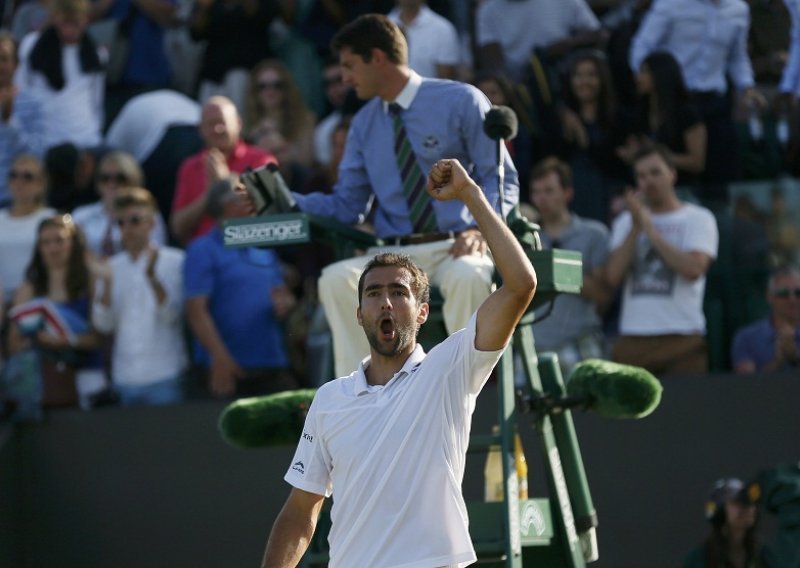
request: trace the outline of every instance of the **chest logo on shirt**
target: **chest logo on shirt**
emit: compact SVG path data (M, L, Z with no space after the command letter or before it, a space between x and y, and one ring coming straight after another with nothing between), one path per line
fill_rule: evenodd
M439 147L440 141L433 135L429 135L424 138L422 145L426 150L434 150Z
M303 431L302 436L302 438L306 440L310 443L313 443L313 436Z
M292 469L298 472L302 475L304 475L305 471L304 470L304 465L302 461L298 461L293 464Z

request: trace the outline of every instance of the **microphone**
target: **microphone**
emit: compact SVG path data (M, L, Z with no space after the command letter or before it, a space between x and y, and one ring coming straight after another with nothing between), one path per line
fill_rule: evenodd
M597 359L588 359L575 366L566 384L567 393L578 405L582 405L605 417L612 418L642 418L653 412L660 402L663 388L659 380L644 368Z
M518 120L515 112L509 106L500 106L494 105L485 115L483 127L487 136L493 140L510 140L516 137L518 129Z
M240 399L231 403L223 410L218 421L218 428L223 438L229 444L242 449L296 444L302 430L306 415L313 399L316 389L299 389L276 393L271 395Z
M496 152L497 166L496 175L498 186L498 198L497 209L501 218L506 222L506 217L504 213L503 206L505 200L504 193L504 171L503 140L508 140L512 139L516 136L518 128L518 122L516 114L510 107L493 105L487 112L484 118L483 127L484 131L489 138L496 141Z

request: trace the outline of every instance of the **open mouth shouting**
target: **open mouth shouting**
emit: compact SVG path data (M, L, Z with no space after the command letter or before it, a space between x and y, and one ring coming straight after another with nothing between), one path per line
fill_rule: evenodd
M382 341L391 341L395 339L397 332L395 323L391 316L385 315L379 319L378 325L379 331L379 336Z

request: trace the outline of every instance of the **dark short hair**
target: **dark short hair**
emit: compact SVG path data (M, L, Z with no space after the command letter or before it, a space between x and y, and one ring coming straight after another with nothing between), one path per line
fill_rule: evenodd
M554 156L550 156L543 159L536 164L532 170L530 176L531 184L535 181L543 178L552 173L556 173L563 188L568 188L573 186L573 177L571 168L567 163Z
M768 281L768 290L771 294L775 285L777 279L787 276L800 276L800 267L792 264L782 264L770 270Z
M151 192L146 189L138 187L123 188L114 198L113 203L113 210L116 212L132 207L145 207L152 212L156 211L158 207L155 199Z
M376 268L387 267L397 267L402 268L408 271L412 277L411 288L413 294L419 303L428 303L430 299L430 287L428 277L425 273L408 255L388 252L378 254L367 263L359 279L358 286L358 302L360 307L366 275L372 270Z
M655 143L650 143L642 146L636 151L633 157L633 163L634 167L640 161L653 155L657 155L661 157L670 169L676 169L675 166L673 154L671 150L663 144Z
M408 61L408 49L405 37L399 27L383 14L363 14L341 28L334 37L331 44L334 51L339 52L342 48L347 48L367 62L371 60L373 49L377 48L385 53L390 61L399 65L406 65Z

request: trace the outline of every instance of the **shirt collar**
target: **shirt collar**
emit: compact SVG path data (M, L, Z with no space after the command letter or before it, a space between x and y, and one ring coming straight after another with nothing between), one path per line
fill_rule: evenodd
M410 107L421 85L422 77L412 70L410 70L409 80L397 96L393 102L406 110ZM389 103L387 101L383 101L383 110L388 113L388 107Z
M399 377L409 374L422 362L426 355L424 350L421 345L417 344L414 351L409 356L401 369L392 378L387 385ZM355 374L354 394L357 396L368 391L372 385L368 384L365 372L369 365L371 359L368 355L360 364Z

